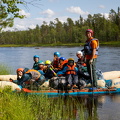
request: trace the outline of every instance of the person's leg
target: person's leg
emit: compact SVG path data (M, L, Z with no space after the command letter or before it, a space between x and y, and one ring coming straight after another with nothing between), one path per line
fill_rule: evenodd
M93 59L92 68L93 81L93 87L97 87L97 83L96 70L96 60L98 59Z
M88 60L86 61L88 73L89 73L91 80L93 80L93 87L97 87L97 83L96 70L96 59L93 59L93 63L91 64L89 64L89 61L91 60ZM91 70L92 68L92 72L91 74ZM92 73L92 77L91 75ZM92 81L91 82L92 84Z
M87 70L88 74L89 74L91 80L91 73L89 61L91 60L87 59L89 60L86 60Z
M72 84L75 85L78 83L78 75L72 75Z
M66 76L66 83L68 86L68 84L72 85L72 79L71 74L67 75Z
M82 78L86 79L86 80L90 79L90 76L89 75L85 75L84 72L80 71L78 71L78 75L79 79Z
M38 80L39 85L42 85L46 80L44 75L41 75L39 79Z

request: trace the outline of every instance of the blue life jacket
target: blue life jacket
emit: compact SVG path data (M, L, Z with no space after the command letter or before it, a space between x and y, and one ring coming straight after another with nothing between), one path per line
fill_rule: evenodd
M90 43L94 40L98 41L98 47L96 49L96 55L98 55L99 42L98 39L94 38L88 42L86 42L85 46L84 44L84 49L85 55L92 55L92 52L93 50L90 44L92 44Z

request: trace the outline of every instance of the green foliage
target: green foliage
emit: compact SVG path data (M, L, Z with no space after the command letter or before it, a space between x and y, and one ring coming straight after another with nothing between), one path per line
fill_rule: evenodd
M21 18L21 19L25 17L24 15L20 15L19 13L20 9L16 6L19 4L23 4L23 2L19 0L1 0L0 3L0 30L1 32L2 28L4 28L8 26L8 27L12 27L13 26L14 18Z
M85 34L85 30L89 28L92 29L93 29L95 38L98 38L100 41L101 42L120 41L120 11L118 6L118 10L117 12L112 9L109 14L109 18L106 19L103 15L99 13L97 14L91 15L89 14L87 18L88 19L83 19L81 15L80 18L78 20L74 21L70 18L67 18L67 22L62 23L57 17L55 20L56 21L55 23L51 21L50 20L49 26L44 20L43 23L41 26L38 25L37 24L35 29L29 29L25 31L10 31L2 32L0 35L0 44L3 45L9 44L24 45L26 46L31 44L32 45L41 46L50 45L61 45L61 43L64 44L73 44L71 43L77 44L78 42L78 45L85 42L86 38Z
M0 119L5 120L64 120L68 119L71 120L75 120L76 117L82 120L85 120L84 115L84 108L82 104L74 98L70 98L66 99L60 97L56 98L48 98L47 96L41 95L42 96L34 95L30 95L28 96L23 93L10 93L5 90L1 92L0 93L0 104L1 102L0 109ZM77 111L79 114L76 115Z
M13 71L8 67L5 66L7 65L2 64L0 66L0 75L7 75L11 73Z

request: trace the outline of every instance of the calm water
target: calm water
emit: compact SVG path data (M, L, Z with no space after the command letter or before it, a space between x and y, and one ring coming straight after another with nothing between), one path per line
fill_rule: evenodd
M16 69L20 67L25 67L32 68L34 62L33 60L33 56L37 54L38 55L39 55L41 60L45 61L46 60L52 60L53 58L53 53L57 51L61 53L61 56L68 58L72 57L73 58L77 61L76 52L77 51L82 49L82 47L40 47L39 49L34 47L16 47L18 48L12 47L8 48L4 47L5 48L0 48L0 64L3 64L9 67L13 70L13 73L11 74L15 74ZM93 120L119 120L120 118L120 94L118 94L116 95L97 96L90 98L92 97L85 98L85 99L80 97L79 100L83 99L85 103L85 105L88 111L88 113L94 117L95 114L96 116L97 117ZM110 71L120 71L120 47L101 47L99 51L99 56L97 62L97 69L99 69L103 72ZM93 105L94 106L96 106L95 110L96 112L94 113ZM91 104L95 103L94 104L94 105Z

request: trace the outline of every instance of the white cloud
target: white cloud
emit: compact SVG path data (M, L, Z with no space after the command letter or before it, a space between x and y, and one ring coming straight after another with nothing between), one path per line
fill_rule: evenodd
M45 15L45 17L49 17L49 18L55 15L54 11L53 11L49 9L46 10L40 13L41 14Z
M80 7L76 7L72 6L68 8L67 7L67 11L73 13L84 15L88 15L90 13L86 11L85 13Z
M106 7L103 5L99 5L99 9L100 8L104 9Z
M36 19L36 23L40 22L39 23L40 26L43 22L44 20L48 25L50 21L55 22L55 19L58 18L60 22L61 20L62 24L63 22L67 22L66 21L68 17L69 16L58 16L60 17L55 16L57 17L45 18L41 18L43 17L37 18Z
M19 13L21 15L25 15L26 17L30 17L30 13L25 12L24 10L20 10Z
M109 17L109 13L101 13L107 20Z

